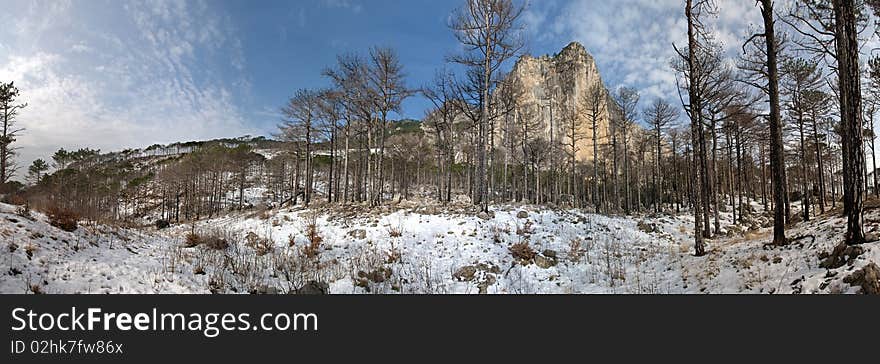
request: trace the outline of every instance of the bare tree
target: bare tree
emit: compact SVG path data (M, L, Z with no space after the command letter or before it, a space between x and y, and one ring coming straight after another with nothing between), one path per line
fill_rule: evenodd
M863 226L863 197L865 177L865 158L863 148L862 100L859 61L859 35L866 27L868 14L866 4L876 13L880 10L880 3L875 0L858 1L854 0L806 0L798 3L789 16L792 20L787 21L805 40L799 43L804 49L825 60L838 75L836 88L841 121L840 132L842 145L843 175L843 209L847 219L847 232L845 238L846 244L860 244L866 241ZM832 193L834 193L834 182L832 173Z
M349 202L359 197L350 192L351 188L350 168L352 151L352 142L355 136L356 127L359 122L369 124L372 117L372 104L368 87L368 67L366 61L359 56L350 54L337 57L337 66L333 68L328 68L323 71L324 75L332 80L342 102L342 131L344 140L343 173L344 177L343 186L343 200ZM356 183L359 191L361 183ZM371 157L371 153L367 153L367 157Z
M655 154L652 181L653 204L656 212L660 212L660 205L663 201L662 192L662 183L663 173L661 172L663 136L670 124L676 120L679 115L678 110L672 107L672 105L662 98L657 98L654 102L643 111L645 119L651 127L652 135L655 148Z
M478 150L477 187L475 203L480 205L483 211L488 211L488 191L486 171L486 150L489 113L489 98L495 82L496 73L505 62L516 55L524 44L519 36L518 20L525 7L516 5L512 0L466 0L466 4L454 13L449 24L459 42L465 47L466 53L451 57L452 61L470 67L478 68L482 71L480 87L481 94L480 115L477 137Z
M804 221L808 221L810 217L810 189L807 182L807 170L806 131L809 110L808 109L809 103L807 99L809 92L819 89L823 85L822 73L818 69L818 62L795 58L782 61L781 70L783 75L782 84L782 92L787 98L786 108L790 116L794 120L799 139L799 156L801 168L801 187L803 206L802 212Z
M867 70L868 82L869 82L866 102L868 106L866 109L868 120L866 131L866 136L870 146L872 158L873 188L875 196L880 196L880 184L878 184L878 177L876 155L876 136L874 118L877 110L880 105L880 57L875 57L869 60Z
M438 200L445 202L451 202L452 169L455 162L455 126L456 120L460 114L460 108L455 104L461 102L457 97L454 77L448 70L438 70L432 84L422 88L422 94L432 103L433 107L426 116L425 121L426 125L434 134L438 163Z
M371 67L369 67L368 79L371 92L374 110L378 113L379 147L377 165L377 187L371 200L371 204L376 205L381 204L384 188L384 161L385 143L388 126L388 115L392 112L399 112L403 101L412 94L405 84L405 76L397 54L391 48L376 48L370 50Z
M863 131L858 39L856 5L853 0L833 0L835 39L840 106L844 164L843 174L844 180L844 210L847 216L847 224L846 243L852 245L866 242L863 226L863 197L865 160L862 137Z
M596 213L600 213L599 192L599 140L598 133L599 123L603 118L607 117L607 110L605 107L608 97L607 92L601 85L596 84L583 93L580 102L580 107L581 113L587 117L591 125L592 141L593 147L592 156L593 169L592 188L592 200Z
M27 103L15 104L20 94L20 90L14 86L14 82L0 83L0 110L2 110L2 133L0 133L0 189L16 174L17 166L13 158L15 157L17 148L12 146L18 135L23 129L15 128L16 119L21 109L27 107Z
M312 195L314 168L313 170L313 157L312 146L316 140L320 108L319 96L317 92L308 90L299 89L281 110L283 118L280 128L282 139L294 143L305 150L298 150L299 160L305 160L303 201L306 206L310 203Z
M638 113L638 105L640 97L639 93L636 89L628 87L620 87L615 96L616 101L621 109L621 114L617 121L617 129L621 137L621 141L623 149L624 196L624 210L628 215L631 211L631 206L630 161L629 148L632 143L632 133L635 127L636 120Z
M705 159L705 153L696 151L697 146L701 145L701 136L703 132L703 93L700 79L705 73L699 60L700 54L704 51L700 41L705 41L707 37L701 18L704 14L711 14L716 11L714 2L710 0L686 0L684 12L688 25L688 42L687 53L683 52L676 47L676 51L681 60L679 71L686 85L679 85L679 90L683 87L687 89L688 97L686 102L682 96L682 103L689 114L691 122L691 133L693 152L693 164L691 168L691 193L692 191L695 222L695 256L702 256L706 253L702 234L700 232L703 224L701 215L698 210L703 204L704 198L703 190L698 182L701 178L700 165Z
M746 54L741 62L741 66L750 74L750 78L747 82L761 90L768 96L770 112L767 119L769 125L771 178L773 187L774 213L773 245L783 245L787 243L785 236L785 228L788 207L784 148L782 140L782 128L780 102L778 61L780 42L776 35L776 24L774 18L773 0L760 0L756 3L761 12L763 23L763 32L752 35L747 42L743 45L743 49ZM751 52L746 51L751 45Z

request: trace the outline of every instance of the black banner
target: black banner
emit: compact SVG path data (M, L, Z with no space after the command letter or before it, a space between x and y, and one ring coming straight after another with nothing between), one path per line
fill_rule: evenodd
M804 356L814 359L824 354L834 359L844 347L848 356L872 353L880 317L876 312L879 299L867 297L651 296L221 296L134 295L94 296L52 295L40 296L0 295L5 335L3 362L148 362L281 360L285 362L354 360L415 361L444 359L469 361L535 358L541 362L560 357L627 359L748 357L754 353L782 359Z

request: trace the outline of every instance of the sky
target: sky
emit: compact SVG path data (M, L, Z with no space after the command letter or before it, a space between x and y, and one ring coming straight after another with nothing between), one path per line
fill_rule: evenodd
M49 159L55 149L89 147L105 151L144 147L154 144L248 135L273 135L280 120L279 109L297 89L330 86L320 71L334 64L337 54L366 53L373 46L392 47L399 53L410 88L427 84L448 57L461 49L446 24L450 14L464 0L305 0L301 1L187 0L3 0L0 34L0 81L13 81L21 91L21 100L30 104L20 115L19 124L26 129L19 139L20 162L24 167L36 158ZM554 54L572 41L580 41L595 58L607 87L630 86L640 90L644 101L660 97L677 102L674 74L668 65L673 56L672 43L684 44L686 27L681 0L532 0L522 18L528 54ZM708 20L731 55L737 55L750 27L761 19L753 0L718 0L719 16ZM415 96L406 101L399 117L422 118L430 103Z

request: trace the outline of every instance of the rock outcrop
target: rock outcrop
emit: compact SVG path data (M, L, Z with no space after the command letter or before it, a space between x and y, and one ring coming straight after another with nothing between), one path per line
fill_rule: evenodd
M594 59L580 43L573 42L553 56L534 57L527 55L520 57L506 79L499 86L494 95L495 98L506 97L516 100L517 107L512 118L504 118L496 123L495 144L502 149L508 145L516 145L506 138L516 138L518 133L505 132L505 123L515 123L515 129L522 130L522 123L529 123L538 136L551 144L571 145L572 125L576 126L576 160L581 161L591 161L593 157L593 129L590 103L586 100L593 89L601 93L598 112L597 133L600 145L609 133L610 119L619 115L618 108L604 84Z

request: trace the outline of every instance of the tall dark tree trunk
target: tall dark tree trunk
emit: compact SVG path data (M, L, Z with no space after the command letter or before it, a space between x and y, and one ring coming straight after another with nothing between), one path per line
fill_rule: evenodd
M866 239L863 227L863 195L865 159L863 147L861 104L861 94L858 37L856 21L856 6L852 0L833 0L835 24L835 39L838 64L838 79L843 142L844 209L847 219L846 243L851 245L864 243Z
M691 175L693 180L692 185L692 195L694 199L693 209L695 220L694 228L695 246L695 256L702 256L706 254L702 233L701 235L702 222L700 209L703 203L703 192L699 182L700 177L699 166L699 159L697 155L696 146L699 145L699 135L701 132L702 115L700 93L698 89L698 84L695 78L697 74L696 59L696 51L699 46L697 42L695 24L696 20L693 13L693 0L686 0L685 14L688 22L688 57L687 61L690 75L689 95L692 143L694 147L693 160Z
M821 150L821 145L818 136L818 122L815 110L812 110L812 116L813 140L815 148L815 154L817 162L817 175L819 187L819 200L820 212L824 214L825 212L826 200L825 202L826 194L824 175L825 171L823 164L823 160Z
M761 10L763 19L767 53L768 86L770 102L769 128L770 134L770 163L773 189L774 211L773 245L786 245L785 230L787 196L784 155L782 135L778 79L777 44L775 33L775 25L772 0L761 0Z

